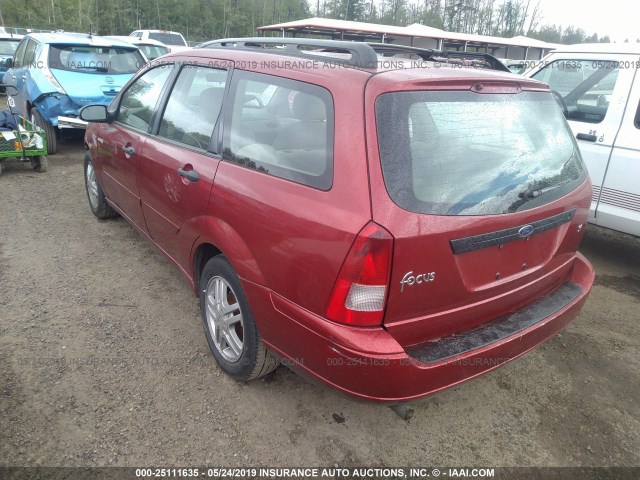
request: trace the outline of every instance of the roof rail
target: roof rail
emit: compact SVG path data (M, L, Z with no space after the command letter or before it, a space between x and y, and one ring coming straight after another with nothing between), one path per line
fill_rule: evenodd
M261 53L273 53L313 59L334 63L340 63L346 66L365 68L377 68L378 58L376 52L370 45L360 42L339 41L315 39L254 37L255 38L241 38L216 40L203 43L193 48L224 48L240 50L248 50L256 52L257 49L267 49ZM348 58L330 55L331 53L344 54L350 54ZM299 47L309 47L303 50ZM323 51L313 51L314 48ZM280 48L274 52L273 48Z
M393 44L373 43L369 43L375 52L383 55L386 53L392 54L403 53L411 53L416 55L426 61L442 62L447 63L468 65L474 67L485 68L512 73L500 60L493 56L485 53L465 52L436 50Z

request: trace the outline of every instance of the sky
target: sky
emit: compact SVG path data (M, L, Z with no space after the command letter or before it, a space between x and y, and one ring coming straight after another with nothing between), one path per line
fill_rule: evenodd
M640 0L608 0L604 1L586 0L540 0L540 8L542 12L542 19L539 25L552 24L560 25L564 28L571 25L581 28L589 35L596 33L601 37L609 34L612 41L623 42L627 37L631 43L640 37ZM535 5L536 0L532 0L530 5Z

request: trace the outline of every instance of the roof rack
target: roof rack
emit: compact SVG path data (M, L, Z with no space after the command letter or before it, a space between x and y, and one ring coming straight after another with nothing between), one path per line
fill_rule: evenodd
M405 53L415 54L423 60L481 68L486 68L510 73L510 70L495 57L485 53L477 53L435 50L394 44L371 43L315 39L255 37L251 38L238 38L214 40L199 44L195 48L214 48L258 51L274 53L338 63L348 66L363 68L376 68L379 61L378 55ZM339 54L349 54L351 57L331 56L332 53Z
M274 49L279 48L278 52L270 51L281 55L286 55L340 63L344 65L363 68L376 68L378 61L377 55L373 48L366 43L358 42L292 38L277 38L256 37L252 38L241 38L216 40L203 43L193 48L230 48L238 50ZM348 58L327 56L327 53L350 54ZM314 48L322 51L314 52ZM308 47L303 50L299 47Z
M422 60L472 66L474 67L487 68L500 71L512 73L500 60L493 56L485 53L447 51L421 48L394 44L372 43L367 43L373 48L375 52L384 55L384 54L411 53L419 56Z

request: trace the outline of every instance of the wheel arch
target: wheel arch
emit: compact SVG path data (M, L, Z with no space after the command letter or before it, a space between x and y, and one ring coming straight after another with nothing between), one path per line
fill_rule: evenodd
M255 257L248 247L246 243L233 227L221 219L211 216L206 216L199 229L202 234L194 243L192 248L190 272L193 276L194 293L199 297L199 284L201 272L209 259L216 255L224 255L227 259L240 279L260 284L265 284L263 274Z
M198 298L200 294L199 289L200 278L205 265L212 258L218 255L222 254L221 250L212 244L207 242L203 242L196 247L192 256L192 269L194 281L194 293Z

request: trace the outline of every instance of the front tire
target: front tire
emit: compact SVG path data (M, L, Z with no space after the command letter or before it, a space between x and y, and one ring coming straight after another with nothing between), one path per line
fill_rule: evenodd
M276 369L278 365L277 359L267 349L257 328L239 278L226 258L221 254L210 259L204 267L199 283L201 315L208 343L216 361L221 368L234 379L245 381L261 377Z
M31 112L31 122L38 126L44 131L46 135L47 147L47 152L50 156L57 152L57 145L56 130L51 124L44 120L44 119L36 107L32 107Z
M85 187L87 194L90 208L93 214L100 219L105 219L117 216L117 212L109 205L98 182L93 163L89 155L85 155L84 168Z
M43 173L47 171L48 167L48 161L46 156L42 155L40 156L36 156L31 159L31 165L34 171L38 173Z

